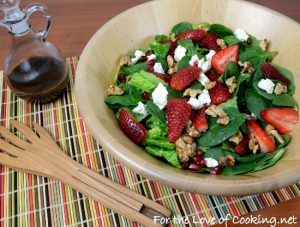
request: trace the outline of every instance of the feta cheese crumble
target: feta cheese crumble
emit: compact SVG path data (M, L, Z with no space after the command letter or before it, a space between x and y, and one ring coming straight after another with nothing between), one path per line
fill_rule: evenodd
M154 60L156 59L156 55L154 54L150 54L152 55L147 56L147 61Z
M205 56L206 60L211 62L212 57L216 54L216 51L212 50L210 50L208 54Z
M202 68L203 73L204 73L208 72L211 68L211 62L209 61L205 61L201 68Z
M139 102L137 106L132 110L132 112L144 115L148 114L147 113L147 111L145 105L141 102Z
M145 53L144 52L140 50L136 50L135 53L135 57L133 58L131 58L131 62L135 64L137 61L141 59L141 57L145 56Z
M212 168L217 167L219 165L218 161L212 158L204 158L205 162L207 167Z
M241 41L248 41L246 40L250 37L248 35L243 29L237 28L236 30L235 28L234 34L237 39Z
M198 109L202 108L203 106L207 104L208 106L211 102L211 99L209 93L207 89L204 89L198 97L199 98L195 98L191 97L188 102L191 106L192 104L193 109L197 110Z
M206 83L210 81L208 77L202 72L199 77L198 79L200 83L201 83L204 87Z
M153 67L154 72L159 73L164 73L164 70L161 64L162 63L157 62L159 63L155 63Z
M180 45L179 44L175 50L174 54L174 58L177 63L178 62L185 56L186 56L186 50L187 52L186 48L185 48Z
M167 104L167 98L168 92L166 88L162 83L159 83L158 85L152 93L152 98L154 103L160 110L164 109Z
M272 94L274 89L275 85L272 80L268 79L261 79L258 84L258 87L261 89L266 91L267 93Z
M198 63L200 59L199 59L197 55L193 55L190 61L189 60L189 65L194 66L198 66Z

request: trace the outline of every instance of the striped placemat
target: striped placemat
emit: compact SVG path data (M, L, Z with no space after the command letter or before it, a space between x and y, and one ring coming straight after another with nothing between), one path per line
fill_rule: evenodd
M75 160L99 172L109 178L169 208L178 219L179 223L172 222L170 226L207 226L229 216L238 216L274 205L280 202L294 198L300 195L300 187L298 183L276 191L253 196L235 197L208 196L183 192L154 182L140 176L121 164L102 149L89 133L77 109L74 91L74 77L78 58L74 57L68 59L70 70L70 83L67 90L59 100L47 105L37 105L30 104L16 97L9 89L3 79L2 73L0 73L0 124L10 128L9 120L16 119L32 127L32 122L37 122L46 128L64 151ZM69 187L57 181L13 170L0 165L0 227L13 226L94 226L139 226L126 218L90 199ZM207 220L206 224L195 223L195 220Z

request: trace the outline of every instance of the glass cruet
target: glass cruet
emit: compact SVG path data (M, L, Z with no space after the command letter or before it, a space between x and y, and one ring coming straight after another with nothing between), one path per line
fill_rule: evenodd
M51 43L45 40L51 24L51 15L46 6L38 4L31 5L22 10L19 8L20 0L0 0L0 8L3 12L4 18L0 21L0 25L6 27L12 39L12 43L11 48L5 60L4 67L4 77L11 90L18 96L31 102L46 103L51 101L58 97L64 90L68 83L68 79L66 61L64 57L58 49ZM35 32L31 28L29 20L30 15L37 11L41 11L44 15L45 21L43 30Z

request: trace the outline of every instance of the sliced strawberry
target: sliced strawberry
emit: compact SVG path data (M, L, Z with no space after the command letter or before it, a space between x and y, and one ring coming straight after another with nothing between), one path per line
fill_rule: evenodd
M201 69L201 68L194 66L190 66L182 69L174 74L171 79L170 86L174 89L180 91L184 90L187 86L189 86L192 82L198 78L202 70Z
M212 58L212 68L219 74L223 74L225 69L228 62L232 61L237 63L238 62L239 52L239 45L234 45L226 48L217 52Z
M299 113L295 110L291 108L269 108L261 111L260 115L265 121L275 127L281 134L286 134L284 135L291 133L297 126L297 124L299 120Z
M207 34L201 41L201 45L206 48L211 49L217 51L220 49L219 44L218 46L217 41L218 37L216 35L212 34Z
M168 53L170 55L174 56L175 49L177 48L177 43L169 39L162 41L162 44L169 43L170 43L170 47Z
M246 155L250 153L249 144L249 137L245 135L243 135L243 137L241 141L236 145L235 149L234 149L236 153L242 156Z
M177 40L184 39L190 39L194 42L198 42L203 39L204 36L205 38L206 32L203 30L198 29L196 30L188 30L178 35Z
M153 72L154 75L159 78L163 80L167 83L169 84L171 80L171 76L170 75L161 73Z
M216 86L212 88L209 90L209 94L211 99L211 103L215 105L218 105L222 103L227 101L227 100L231 99L231 95L229 91L229 88L224 84L218 81L217 80Z
M208 128L208 124L207 117L205 111L207 107L205 106L201 108L200 108L197 112L195 117L192 123L192 127L193 126L198 130L196 131L202 132L206 131Z
M131 139L134 143L139 144L143 141L147 133L147 129L141 124L134 119L125 109L121 109L119 116L119 123L122 130L126 135L129 139Z
M172 100L168 100L167 107L167 111L168 131L168 138L171 143L175 143L180 136L188 120L192 110L192 106L190 104L189 105L185 99L170 99Z
M263 74L265 77L266 78L273 80L278 80L282 82L286 85L289 86L291 82L290 81L289 79L288 79L284 76L274 67L269 63L266 62L261 64L261 70Z
M257 139L261 152L264 153L274 152L276 150L276 146L274 141L272 139L260 126L254 119L252 119L247 121L247 125L250 133Z
M210 71L206 73L206 75L210 81L217 81L218 79L215 74L211 71Z

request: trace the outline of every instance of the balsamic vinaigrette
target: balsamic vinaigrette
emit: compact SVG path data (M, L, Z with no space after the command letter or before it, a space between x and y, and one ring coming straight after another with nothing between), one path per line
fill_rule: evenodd
M65 88L68 82L68 78L66 75L66 66L65 62L60 61L54 58L47 56L37 56L29 58L23 61L12 70L12 72L7 75L6 80L13 92L18 96L31 102L35 102L46 103L51 101L59 96Z

